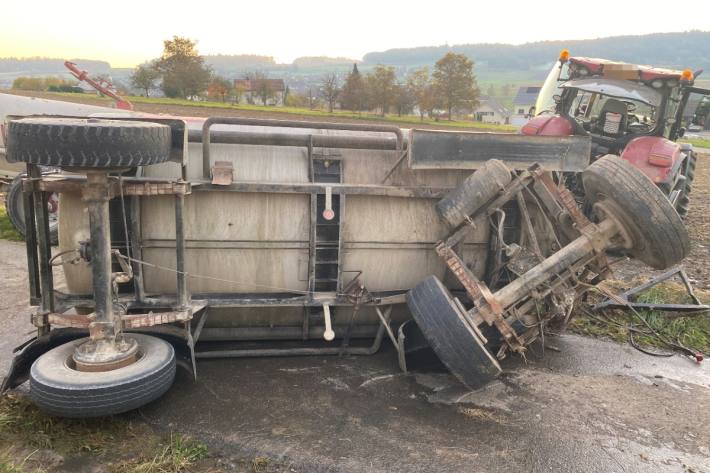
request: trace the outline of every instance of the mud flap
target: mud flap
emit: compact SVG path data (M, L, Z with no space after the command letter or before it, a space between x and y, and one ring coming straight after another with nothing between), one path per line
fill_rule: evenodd
M87 330L71 328L58 328L52 330L47 334L40 337L35 337L27 341L13 350L15 354L8 372L0 387L0 393L16 388L29 379L29 371L35 360L48 351L56 347L88 335ZM140 331L163 339L170 343L174 346L177 364L194 376L189 349L184 339L164 333L145 331Z

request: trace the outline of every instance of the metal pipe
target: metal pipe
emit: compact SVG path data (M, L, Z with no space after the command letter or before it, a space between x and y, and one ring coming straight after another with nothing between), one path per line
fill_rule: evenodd
M132 196L130 201L131 235L131 248L132 256L138 261L142 260L142 242L140 196ZM145 290L143 278L143 265L137 262L131 262L133 271L133 277L135 300L139 302L145 299Z
M303 330L302 326L276 326L270 327L260 326L244 327L205 327L202 331L202 340L215 342L224 341L250 341L259 340L263 341L290 340L303 340ZM371 324L366 325L360 325L353 327L351 335L354 338L368 338L373 336L377 332L379 325ZM323 339L324 329L323 325L316 326L312 325L308 328L307 339ZM332 327L335 334L340 335L346 331L348 325L336 325Z
M324 122L309 122L289 120L260 119L232 117L211 117L204 121L202 132L203 158L203 176L206 180L210 178L210 146L211 138L210 129L212 125L217 124L239 125L273 127L312 129L377 132L394 134L397 140L397 150L403 149L404 138L401 129L395 126L381 125L353 124L348 124Z
M184 209L184 194L175 194L175 214L176 242L176 256L177 304L179 310L185 310L189 305L189 296L187 286L187 278L185 272L185 238Z
M83 193L83 198L87 203L89 218L91 249L91 260L93 287L95 306L95 318L93 323L96 323L103 338L114 339L120 329L120 324L114 314L111 297L112 285L111 249L109 207L109 182L107 172L87 172L87 184Z
M210 142L222 144L262 145L271 146L298 147L307 147L309 143L309 136L313 136L313 146L327 148L374 150L396 150L398 143L396 138L348 136L318 135L275 133L214 130L210 132ZM202 143L202 131L193 129L189 131L188 138L190 143Z
M34 210L34 193L30 192L23 192L23 205L25 222L26 248L28 267L30 302L31 305L36 305L40 303L41 299L41 289L40 274L38 265L37 244L37 229ZM27 164L27 175L32 176L35 165Z
M343 349L340 347L331 347L313 348L301 347L297 348L251 349L221 350L198 352L195 353L195 357L200 359L217 358L265 357L284 356L312 356L335 355L345 354L350 355L371 355L377 352L380 348L385 330L384 325L381 324L371 347L350 347Z
M40 283L41 316L45 319L37 322L38 330L38 334L41 335L48 333L50 328L46 320L47 314L54 311L54 297L53 274L52 268L49 262L51 258L51 246L47 204L48 198L48 193L44 192L35 192L32 201L33 201L38 249L38 263ZM31 177L41 177L41 172L37 166L32 166L31 171Z
M548 280L557 277L559 273L567 269L576 262L594 252L594 246L590 236L582 235L572 242L531 269L521 276L499 290L494 295L495 299L505 308L513 304ZM618 232L617 224L609 218L598 224L596 232L599 237L603 238L607 241Z

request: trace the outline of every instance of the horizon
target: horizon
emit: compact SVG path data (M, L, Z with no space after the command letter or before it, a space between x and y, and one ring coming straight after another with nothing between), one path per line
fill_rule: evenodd
M260 6L214 2L210 4L209 18L182 13L181 2L171 2L169 11L162 7L165 2L142 3L135 0L125 0L120 12L135 12L121 17L129 20L118 22L102 17L97 20L93 11L69 10L49 0L40 0L31 13L27 13L26 4L14 0L3 6L4 27L0 31L0 58L69 58L106 61L114 68L134 67L161 55L164 40L176 35L196 40L201 55L253 55L273 57L277 64L290 64L299 57L341 57L360 62L366 53L394 49L471 44L497 44L520 45L545 41L572 41L620 36L709 30L705 19L710 15L710 1L690 0L685 4L694 14L690 16L649 16L642 21L630 22L629 18L638 18L638 8L612 0L599 0L583 21L578 21L556 2L545 0L536 4L514 3L501 14L501 9L486 5L461 4L452 0L441 0L435 9L412 8L408 2L396 1L386 3L364 0L343 19L342 11L333 12L333 3L320 0L281 5L279 14ZM538 25L554 25L555 29L548 31ZM488 21L491 16L505 21Z
M518 43L486 42L449 44L447 43L435 45L416 45L399 48L392 48L368 51L358 58L341 56L332 56L321 54L314 54L294 57L290 62L279 62L276 57L266 54L262 54L255 52L231 53L220 52L207 54L200 51L201 56L249 57L249 56L270 58L274 60L275 65L291 65L297 60L307 58L322 58L335 59L360 63L364 62L364 56L369 53L400 49L434 48L445 47L453 48L471 45L523 46L532 44L549 42L582 41L590 41L617 37L632 36L645 36L657 34L678 34L695 32L710 33L710 30L691 29L682 31L668 31L630 35L630 34L571 39L547 39ZM132 66L116 66L106 59L100 58L80 57L34 56L0 56L0 60L14 59L21 60L29 60L33 59L44 60L100 61L108 62L112 69L134 68L143 63L138 63ZM197 40L199 49L199 40ZM188 38L194 40L196 38Z

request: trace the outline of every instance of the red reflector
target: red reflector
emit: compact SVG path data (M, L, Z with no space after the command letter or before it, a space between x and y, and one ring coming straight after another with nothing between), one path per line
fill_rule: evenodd
M671 156L653 155L648 156L648 163L655 166L662 167L671 167L673 161Z

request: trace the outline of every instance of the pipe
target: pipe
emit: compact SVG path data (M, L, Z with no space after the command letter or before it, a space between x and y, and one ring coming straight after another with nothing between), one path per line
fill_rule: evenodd
M348 124L325 122L309 122L290 120L260 119L232 117L211 117L204 121L202 132L203 158L203 178L210 179L211 168L210 165L210 146L211 138L210 129L212 125L217 124L256 126L310 129L377 132L394 134L397 140L397 150L403 149L404 143L403 133L399 127L384 125Z
M99 172L87 172L87 183L83 193L83 199L87 202L90 230L92 279L95 304L95 317L94 322L105 328L104 334L108 339L113 339L120 329L120 325L114 316L111 297L112 285L111 248L109 210L109 184L107 172Z
M220 350L199 352L195 352L195 357L200 359L217 358L265 357L286 356L313 356L336 355L346 354L347 355L371 355L377 352L381 345L385 329L383 324L381 324L371 347L348 347L343 349L342 347L331 347L313 348L301 347L297 348L253 349Z
M505 308L516 302L546 281L556 277L563 271L594 251L592 240L587 235L582 235L575 240L534 267L518 278L494 293L494 298ZM596 233L607 241L619 231L614 220L608 219L598 224Z
M344 136L277 133L230 131L210 131L210 143L232 144L303 147L309 146L309 136L313 136L313 146L327 148L374 150L397 150L397 140L392 138L378 137ZM188 141L192 143L202 143L202 131L189 129Z
M185 236L184 211L184 194L175 194L175 217L176 239L176 260L177 306L179 310L186 310L189 305L189 296L187 286L187 278L185 272Z

